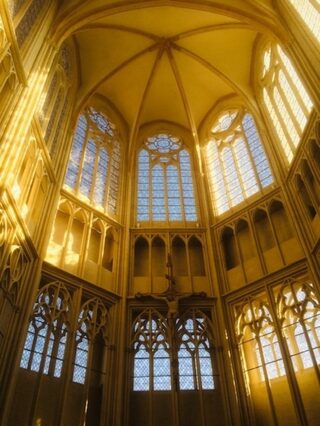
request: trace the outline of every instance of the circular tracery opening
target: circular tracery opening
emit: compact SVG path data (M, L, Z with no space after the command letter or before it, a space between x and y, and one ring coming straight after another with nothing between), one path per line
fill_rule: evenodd
M149 150L153 151L157 151L162 154L166 154L171 153L180 149L182 145L180 140L176 137L163 133L156 135L147 139L145 143Z

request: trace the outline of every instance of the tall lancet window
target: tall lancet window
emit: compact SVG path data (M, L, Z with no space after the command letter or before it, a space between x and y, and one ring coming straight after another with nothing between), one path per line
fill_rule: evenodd
M290 0L289 1L306 25L318 42L320 43L320 0Z
M155 310L149 309L145 309L138 317L135 321L133 327L133 344L134 354L133 377L133 391L147 391L151 390L158 391L171 390L171 372L169 351L167 323L165 318L161 314Z
M101 112L97 111L91 107L86 109L79 117L74 136L73 144L72 148L65 180L65 187L70 190L76 195L98 208L103 210L109 214L116 215L117 211L117 204L119 188L121 149L117 130L112 122Z
M254 121L251 115L243 109L234 109L222 112L212 127L210 140L206 147L206 159L209 178L209 182L212 199L217 214L222 214L264 188L272 184L273 179L269 163L264 149L261 143L259 135Z
M262 92L263 101L276 134L280 142L288 162L292 161L293 157L309 118L313 105L312 101L291 62L281 47L276 44L270 44L264 51L262 65L260 75L260 84Z
M66 288L59 282L55 282L45 286L40 292L34 305L32 315L29 324L28 330L20 363L20 367L26 369L59 378L62 373L65 352L70 318L70 312L71 300L70 295Z
M138 177L137 200L137 221L167 222L180 221L193 222L197 220L197 214L192 171L192 161L191 156L181 139L163 133L147 138L138 154Z

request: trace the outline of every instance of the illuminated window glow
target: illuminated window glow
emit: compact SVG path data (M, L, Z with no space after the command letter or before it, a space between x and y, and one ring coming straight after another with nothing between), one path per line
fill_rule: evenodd
M119 188L120 166L120 145L115 127L104 114L96 111L91 107L81 114L78 120L68 167L65 179L65 184L66 188L72 190L75 194L96 207L104 210L110 214L115 215L117 211L117 203Z
M155 310L147 309L141 313L135 321L133 327L133 347L134 351L133 366L133 391L168 391L172 390L173 371L171 370L172 358L178 359L178 378L180 390L211 390L215 388L211 349L211 345L209 341L208 318L199 311L192 310L188 311L177 320L174 326L174 333L170 336L168 332L169 327L168 320Z
M320 24L319 26L320 18L320 0L289 0L289 1L295 9L299 15L318 42L320 42Z
M294 153L301 139L302 134L305 128L313 106L312 102L290 60L279 45L271 45L265 50L263 58L263 64L261 74L261 83L263 100L276 133L289 164L292 161Z
M108 344L109 317L107 309L101 301L100 299L91 299L82 306L80 314L78 318L78 327L76 333L76 343L73 367L72 381L82 385L86 382L89 370L94 368L96 374L101 371L101 366L93 365L94 351L99 349L94 345L98 337L101 337L104 343Z
M34 306L32 318L29 324L28 330L20 363L20 367L26 369L48 375L49 374L57 378L61 376L65 352L67 336L68 332L66 322L69 315L69 293L61 286L49 285L41 291Z
M222 113L212 128L212 134L211 139L206 147L206 158L212 199L216 209L217 214L221 214L245 200L247 198L273 183L273 179L270 168L269 162L261 142L252 116L247 112L240 110L234 110Z
M312 283L289 280L273 289L275 308L271 307L265 294L251 298L236 308L236 319L235 324L244 375L250 386L254 386L258 382L269 381L287 375L282 357L281 346L287 348L290 356L289 360L295 372L301 372L306 369L314 369L318 371L320 360L320 304ZM274 324L274 317L278 318L281 329L280 334Z
M197 214L194 192L191 159L188 151L180 139L166 134L159 134L146 140L138 155L138 177L137 200L137 217L138 221L197 221Z
M136 320L133 327L134 333L134 344L133 389L135 391L148 391L150 390L161 391L171 390L171 371L170 360L168 351L167 332L167 327L165 318L159 313L149 309L141 314Z
M179 320L177 325L179 336L179 340L180 344L178 354L179 378L179 388L182 390L194 390L196 389L211 390L215 388L212 362L210 351L211 350L206 328L205 317L200 317L193 312L193 316L186 316Z

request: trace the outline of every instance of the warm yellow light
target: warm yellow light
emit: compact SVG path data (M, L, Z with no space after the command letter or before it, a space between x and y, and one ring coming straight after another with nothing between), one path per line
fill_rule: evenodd
M292 5L298 13L306 25L318 42L320 42L320 0L315 0L312 2L309 0L289 0Z

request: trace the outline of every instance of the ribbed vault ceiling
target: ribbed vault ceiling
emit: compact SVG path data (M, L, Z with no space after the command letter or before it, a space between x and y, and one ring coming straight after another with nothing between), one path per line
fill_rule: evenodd
M78 95L79 108L93 93L103 94L122 115L131 130L151 121L169 121L189 128L193 131L197 129L212 107L222 98L235 93L250 101L253 95L251 78L252 58L255 40L259 32L263 32L272 16L272 11L269 7L269 1L254 2L228 1L224 2L134 1L125 1L109 2L98 0L79 3L72 1L64 1L64 8L60 14L57 34L67 27L70 35L74 34L78 46L81 83ZM217 10L217 3L226 5L226 10ZM253 3L258 3L264 7L258 10ZM232 5L238 5L238 11L233 10ZM257 19L255 24L254 13Z

